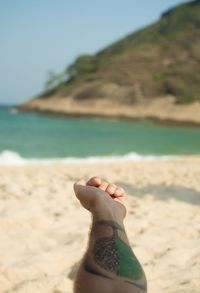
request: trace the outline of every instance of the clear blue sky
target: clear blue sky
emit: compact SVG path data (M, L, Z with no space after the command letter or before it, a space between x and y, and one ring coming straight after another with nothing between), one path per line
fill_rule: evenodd
M68 64L73 62L74 58L83 53L94 53L113 42L136 30L149 24L157 20L162 12L171 7L183 2L183 0L116 0L77 0L75 1L67 0L0 0L0 103L19 103L36 95L42 91L47 77L47 71L52 70L58 72L64 70Z

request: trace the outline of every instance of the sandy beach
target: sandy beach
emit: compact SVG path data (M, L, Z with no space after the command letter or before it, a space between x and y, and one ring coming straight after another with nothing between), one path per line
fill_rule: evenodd
M20 166L0 166L0 293L73 293L73 284L74 266L80 259L86 249L88 232L90 225L90 214L82 208L73 193L73 182L81 177L87 177L98 175L109 181L115 182L126 189L128 213L126 220L126 226L131 245L144 267L147 276L150 293L198 293L200 286L200 157L189 157L163 161L151 161L123 163L83 164L38 165Z

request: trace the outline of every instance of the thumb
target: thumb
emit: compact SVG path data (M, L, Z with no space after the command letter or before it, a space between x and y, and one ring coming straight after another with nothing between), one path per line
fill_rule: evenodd
M99 196L99 192L98 188L91 186L86 186L84 181L80 181L74 184L74 189L76 196L82 204L82 205L88 209L90 207L91 209L95 201L97 196Z
M79 198L79 194L82 193L80 192L84 190L81 188L86 186L86 181L84 179L80 179L80 180L74 183L74 191L77 197Z

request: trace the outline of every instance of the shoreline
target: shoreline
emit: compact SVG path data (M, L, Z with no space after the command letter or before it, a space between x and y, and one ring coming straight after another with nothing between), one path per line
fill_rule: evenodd
M95 98L89 101L85 100L76 101L73 97L65 96L54 96L46 98L35 98L15 107L16 111L23 112L32 113L52 116L94 118L127 120L136 121L144 121L149 123L153 123L161 125L177 126L198 127L200 126L200 102L196 102L189 104L176 104L176 98L172 96L157 97L149 100L147 99L139 103L131 104L123 104L113 100L109 101L105 99Z
M12 151L6 150L1 152L0 153L0 167L7 166L46 166L59 165L63 166L83 164L89 165L102 164L118 164L150 162L161 162L187 160L196 159L200 159L200 154L180 155L143 155L136 153L129 153L122 155L100 156L77 157L49 158L28 158L22 157L17 153Z
M58 111L39 109L22 109L24 108L20 106L16 106L11 108L11 111L16 111L20 113L28 113L45 116L50 117L76 118L83 118L92 119L97 118L102 119L106 119L110 120L115 119L119 121L129 121L142 122L163 126L177 127L200 128L200 122L194 121L183 120L181 121L173 119L167 118L162 118L154 116L136 116L134 117L130 115L126 114L120 114L112 115L100 113L89 113L82 112L84 113L76 112Z

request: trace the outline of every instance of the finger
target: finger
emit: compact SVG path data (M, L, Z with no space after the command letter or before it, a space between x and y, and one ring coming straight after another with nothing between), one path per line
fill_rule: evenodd
M101 185L102 181L100 177L96 176L95 176L91 178L87 181L87 185L91 186L98 187Z
M113 195L114 194L117 187L115 184L109 184L106 189L105 191L110 195Z
M109 184L107 182L103 181L99 187L101 190L105 191L107 187Z
M122 204L124 204L125 200L123 196L121 197L122 196L113 198L114 200Z
M124 196L124 192L125 193L123 189L121 187L117 187L114 193L114 196L118 197L123 196Z
M85 186L86 186L86 181L83 179L78 180L77 182L75 182L74 186L78 185Z

